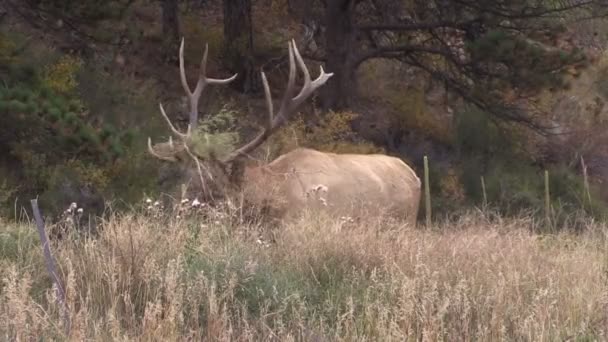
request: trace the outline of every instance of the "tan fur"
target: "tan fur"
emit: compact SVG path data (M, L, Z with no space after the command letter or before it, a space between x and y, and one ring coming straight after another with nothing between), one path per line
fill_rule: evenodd
M244 175L243 193L250 202L260 205L266 203L279 212L283 218L293 217L306 208L327 209L332 215L354 217L382 215L407 220L410 224L415 225L421 194L421 182L412 169L398 158L376 154L371 155L327 153L305 148L299 148L281 156L265 166L246 168Z

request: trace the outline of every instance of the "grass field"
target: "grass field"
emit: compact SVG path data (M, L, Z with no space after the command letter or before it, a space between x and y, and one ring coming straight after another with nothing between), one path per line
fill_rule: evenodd
M440 223L432 229L345 223L324 218L306 219L277 231L274 242L261 241L258 228L239 226L226 215L202 219L159 219L141 213L112 216L104 225L97 239L72 238L52 246L66 290L71 327L69 338L65 334L60 305L55 304L51 281L46 271L39 238L33 225L0 222L0 339L9 341L58 340L184 341L188 340L255 341L442 341L556 341L560 340L585 341L606 340L608 333L608 285L605 272L608 265L608 246L605 227L591 222L583 233L533 234L531 218L503 219L477 213L464 215L454 221Z

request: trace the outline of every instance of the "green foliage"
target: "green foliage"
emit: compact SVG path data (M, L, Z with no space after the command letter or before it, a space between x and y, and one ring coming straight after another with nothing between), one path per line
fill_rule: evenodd
M86 108L77 94L77 73L83 64L81 60L68 56L64 56L51 64L44 67L44 72L34 74L28 80L14 76L21 74L20 69L29 69L33 67L17 59L10 67L13 72L2 73L0 76L5 86L0 92L0 113L4 118L5 123L0 131L6 138L10 149L15 149L16 144L22 144L22 151L29 150L34 154L46 154L59 159L76 156L95 161L100 154L110 160L120 157L121 150L110 148L123 142L120 135L107 136L102 140L98 135L98 128L88 121ZM52 158L48 162L52 162L56 159Z
M391 119L395 126L410 130L415 130L432 138L439 142L449 143L451 136L448 125L441 121L435 118L428 108L425 97L425 90L421 87L409 87L401 91L401 87L395 87L395 89L389 89L389 97L397 112Z
M470 108L460 113L455 139L461 161L461 179L467 198L478 204L483 202L481 176L484 175L487 198L490 205L498 208L503 214L514 215L524 211L531 210L543 216L545 190L544 185L544 169L537 167L531 156L526 154L515 142L522 139L512 130L501 128L487 119L488 115L478 110ZM584 204L583 197L585 191L583 178L565 165L553 165L549 167L551 202L555 223L563 222L570 214L582 211L597 218L608 217L608 207L602 204L598 193L592 190L592 204Z
M0 182L0 218L6 213L1 210L10 207L10 202L13 197L18 191L18 187L10 185L6 178ZM0 222L1 224L1 219Z
M151 166L141 162L128 164L132 161L141 160L145 146L132 143L145 140L135 124L150 116L154 103L150 104L148 88L144 86L134 87L101 74L98 66L93 67L81 59L66 55L53 55L36 44L15 54L1 50L3 46L12 46L4 41L14 42L4 34L0 39L0 56L11 55L10 64L0 67L0 114L4 123L0 126L0 150L8 151L2 167L22 169L21 174L9 183L10 188L22 183L17 192L10 192L10 198L43 195L50 189L58 187L55 181L61 174L70 173L75 178L109 195L119 197L124 194L135 200L134 191L142 191L151 188ZM133 190L127 182L140 185L141 189ZM47 193L51 203L55 195ZM33 58L47 53L47 58ZM150 177L142 180L142 174ZM137 89L139 94L130 90ZM150 170L137 169L146 167Z
M11 227L12 223L6 222L0 216L0 265L8 261L17 262L24 258L28 253L36 247L39 247L39 239L35 232L35 230L30 227ZM2 270L0 270L0 277L4 275Z
M118 209L122 209L140 200L143 193L149 193L157 191L157 165L155 159L150 157L147 151L143 150L138 150L130 149L125 152L125 157L116 160L105 174L110 179L106 193L111 191L117 197L122 201L117 202L114 207Z
M50 98L46 98L39 89L33 88L23 95L20 91L20 85L16 85L15 88L8 88L0 99L0 114L4 116L7 124L1 131L12 138L9 145L27 141L36 153L44 153L50 150L62 157L77 155L86 158L95 158L99 154L106 155L109 160L120 156L120 151L108 150L111 145L121 140L122 136L106 136L103 140L98 136L97 129L88 122L84 112L78 113L70 111L66 104L68 99L62 95L51 93Z
M323 151L337 153L359 153L363 154L380 153L384 151L380 148L370 143L359 140L356 134L352 129L351 123L359 114L349 111L344 111L340 112L332 112L325 114L317 124L313 126L307 126L301 115L279 130L272 140L273 155L279 155L287 152L297 147L305 147L317 149Z
M199 156L221 158L226 156L237 148L239 140L239 135L236 129L236 120L238 116L238 112L231 108L231 104L226 104L216 115L206 116L200 123L193 141L193 147Z
M570 51L558 50L549 50L529 40L500 29L495 29L489 31L477 40L466 42L466 47L470 54L472 59L480 63L488 62L503 66L502 68L495 67L495 72L502 77L495 77L489 81L494 90L503 90L514 87L524 91L541 89L547 87L566 86L562 73L554 71L561 70L563 66L575 64L585 61L585 57L580 50L574 49ZM483 88L489 86L485 81L477 85ZM487 91L487 88L482 90Z
M259 251L251 250L232 237L229 230L224 227L218 233L218 227L204 230L208 237L215 244L222 244L224 253L221 258L210 257L214 251L202 249L198 245L188 246L184 264L185 273L193 280L204 273L209 279L232 279L232 282L218 282L216 290L221 293L234 290L234 300L242 304L248 315L258 318L265 312L276 312L280 310L289 319L301 307L303 301L307 304L307 313L311 315L321 314L328 318L330 324L337 320L341 312L347 308L342 305L326 305L330 303L343 303L350 300L354 307L362 307L367 299L380 295L375 289L369 288L371 281L360 279L366 271L356 270L356 261L334 250L318 251L317 255L311 256L306 269L301 269L287 260L281 263L274 263L264 257L255 265L251 263L252 255L263 255ZM195 236L200 233L200 224L192 225ZM200 307L200 313L203 317L209 314L207 307ZM229 288L234 284L239 284L234 288Z
M58 93L65 94L72 93L76 88L78 84L76 79L77 73L82 66L83 62L80 58L64 55L57 62L51 65L47 66L44 72L44 83L52 90Z
M606 98L608 98L608 59L605 57L600 60L598 64L598 69L596 73L595 84L596 91L600 94Z
M108 0L104 1L94 0L32 0L28 4L41 11L47 11L65 16L70 17L79 21L86 22L90 24L102 20L119 18L124 12L133 2L132 0Z
M0 32L0 66L7 66L14 63L14 55L16 48L16 44L4 34Z
M212 60L221 55L224 44L224 39L222 27L217 27L205 25L201 25L200 16L189 13L180 17L182 24L182 34L185 40L184 54L185 64L199 65L202 54L206 44L208 44L209 50L209 59ZM174 51L175 55L177 56L178 51Z
M513 153L515 148L513 139L505 131L503 127L498 126L496 122L490 120L491 117L486 113L475 107L468 106L460 112L455 114L457 118L454 136L454 144L460 154L468 156L505 154Z

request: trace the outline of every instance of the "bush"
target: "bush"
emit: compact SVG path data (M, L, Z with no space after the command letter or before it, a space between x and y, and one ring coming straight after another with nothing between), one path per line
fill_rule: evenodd
M467 197L472 203L483 204L483 191L480 179L483 175L488 204L497 208L504 215L514 215L524 211L536 212L540 217L544 215L545 190L544 185L544 169L536 165L535 160L520 144L525 144L525 140L514 130L509 127L499 127L488 119L486 114L478 110L470 108L459 113L459 117L455 140L462 166L461 179ZM573 214L580 211L597 218L607 217L608 209L594 189L590 189L592 200L590 204L583 201L585 191L583 178L570 168L562 164L548 165L550 180L551 206L555 209L554 215L555 223L560 223Z
M130 0L112 0L106 1L84 0L34 0L29 3L33 8L44 12L57 13L61 14L72 19L76 19L80 22L92 24L104 20L117 18L134 2Z
M403 91L395 92L391 90L390 98L391 102L398 113L391 119L396 126L404 129L417 131L441 143L451 143L450 127L445 121L437 119L429 109L426 103L425 93L424 89L416 87L410 87Z
M211 66L211 62L222 54L224 42L223 29L219 26L201 25L201 17L193 13L188 13L181 16L182 28L182 34L185 40L184 53L184 61L186 65L191 65L198 66L200 62L206 43L209 47L208 54L209 66ZM179 51L174 51L175 57Z
M194 139L193 147L199 156L206 157L214 156L221 159L236 149L239 142L239 136L236 125L236 121L240 114L239 112L233 109L231 104L225 104L217 114L209 116L205 116L200 123Z
M285 153L297 147L307 147L327 152L340 153L360 153L365 154L378 153L382 153L383 149L372 144L361 140L352 129L351 124L358 114L346 111L345 112L329 113L325 114L317 124L311 127L306 124L301 116L297 117L287 125L279 130L276 135L271 138L272 152L271 154L275 156Z
M76 77L78 72L82 66L83 62L80 58L67 55L60 58L57 62L46 67L43 77L44 84L56 92L62 94L70 94L75 90L78 85Z
M51 175L66 169L75 174L76 178L111 197L120 197L124 193L129 193L148 190L153 186L152 177L146 180L137 177L151 174L152 167L144 162L138 162L126 168L127 158L139 160L138 156L146 149L144 144L133 145L134 141L145 141L146 132L140 132L137 125L159 110L149 100L150 88L125 83L119 78L106 77L98 67L70 55L55 55L46 50L41 45L34 43L17 53L11 52L10 47L14 39L4 35L0 37L0 58L7 55L12 56L9 64L0 68L0 80L4 83L0 90L0 114L3 118L3 123L0 127L0 150L7 152L2 161L7 170L19 168L24 171L7 184L11 189L21 182L18 192L12 192L10 202L16 197L27 198L42 195L53 186ZM126 179L143 186L136 190L125 184ZM160 116L155 116L158 127L162 124ZM48 198L53 199L54 195L48 193Z

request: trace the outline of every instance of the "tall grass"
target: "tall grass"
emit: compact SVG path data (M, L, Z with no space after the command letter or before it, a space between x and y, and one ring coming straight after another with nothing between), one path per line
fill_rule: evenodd
M274 242L261 241L259 228L231 224L228 216L200 219L153 218L138 212L110 217L96 238L87 239L74 236L53 246L65 287L72 324L70 337L64 335L60 308L55 303L34 226L25 224L0 223L0 338L4 340L30 340L40 337L63 340L149 340L153 341L214 340L296 340L317 341L334 340L457 341L520 340L551 341L567 339L604 340L608 327L608 288L604 277L608 260L605 227L590 223L587 231L576 235L565 232L553 235L535 235L529 227L535 223L526 218L504 220L480 214L469 214L429 229L411 229L396 225L360 224L313 216L274 231Z

